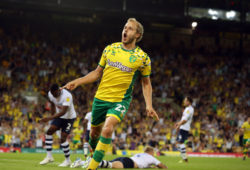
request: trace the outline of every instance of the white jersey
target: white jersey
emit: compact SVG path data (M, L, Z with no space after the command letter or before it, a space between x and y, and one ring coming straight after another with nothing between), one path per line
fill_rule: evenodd
M73 99L71 93L64 89L62 89L61 92L60 96L57 98L56 98L52 95L50 91L48 92L48 96L50 101L55 104L56 109L56 113L58 113L62 111L62 107L64 106L68 106L68 109L65 114L60 117L60 118L65 119L71 119L76 118L76 114L73 103Z
M85 118L83 119L88 120L87 126L87 130L90 130L91 128L91 116L92 112L88 112L85 116Z
M157 165L156 166L160 164L161 162L151 155L147 153L141 153L137 154L130 158L138 165L138 168L149 168L153 165Z
M194 113L194 109L191 105L187 107L186 107L184 111L182 116L181 121L184 120L188 121L184 124L180 126L180 130L181 129L188 131L190 130L192 119Z

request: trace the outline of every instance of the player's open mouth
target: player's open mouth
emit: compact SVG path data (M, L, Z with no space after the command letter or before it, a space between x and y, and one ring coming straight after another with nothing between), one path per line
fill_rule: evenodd
M127 36L127 34L125 32L123 36L125 39Z

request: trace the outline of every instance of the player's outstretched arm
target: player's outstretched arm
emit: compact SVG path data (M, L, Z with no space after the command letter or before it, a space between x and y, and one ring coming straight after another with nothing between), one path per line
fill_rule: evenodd
M64 86L62 87L67 89L69 90L73 90L80 85L92 83L96 81L101 77L103 70L103 68L99 66L95 69L96 70L90 72L86 75L85 76L74 80L68 83Z
M167 166L162 163L161 163L157 165L158 168L163 169L167 169Z
M141 81L142 85L142 89L144 98L146 103L146 109L147 115L156 119L157 120L159 120L158 114L157 114L152 105L152 89L151 82L149 77L143 77Z
M39 122L44 122L44 123L53 119L58 118L62 116L67 112L68 108L68 106L63 106L62 111L49 117L42 118Z

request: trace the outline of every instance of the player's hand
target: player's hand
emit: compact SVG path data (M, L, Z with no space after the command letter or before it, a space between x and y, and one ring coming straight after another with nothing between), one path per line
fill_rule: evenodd
M72 81L66 84L66 85L61 88L62 90L64 88L70 90L74 90L78 85L76 82Z
M179 122L175 124L175 129L178 130L179 130L180 126Z
M50 118L46 117L41 119L40 118L39 123L45 123L49 121L50 120L52 120Z
M159 120L159 119L158 115L155 110L151 107L152 108L146 108L146 110L147 116L151 117L157 120L158 122Z

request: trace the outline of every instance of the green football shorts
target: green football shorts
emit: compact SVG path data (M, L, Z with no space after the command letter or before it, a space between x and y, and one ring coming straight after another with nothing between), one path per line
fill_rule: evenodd
M130 103L130 101L113 102L109 102L94 98L93 104L92 107L92 116L91 125L95 127L96 126L98 126L104 123L107 116L112 116L116 118L119 122L123 119L129 107Z
M246 145L247 143L250 144L250 138L244 138L243 140L243 144Z
M73 143L74 145L79 143L80 145L81 141L79 140L73 140Z

